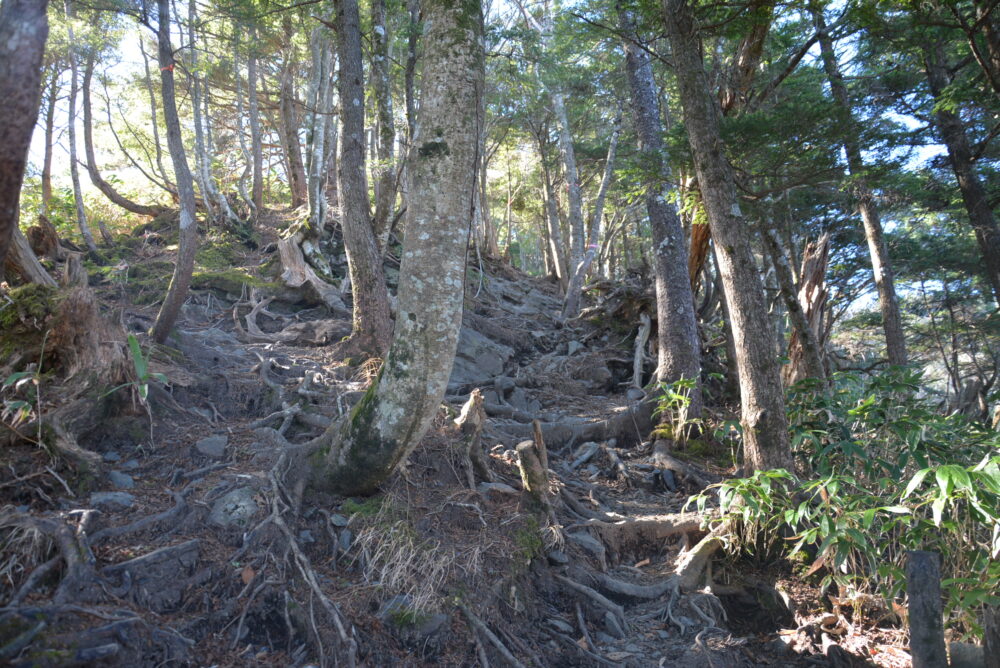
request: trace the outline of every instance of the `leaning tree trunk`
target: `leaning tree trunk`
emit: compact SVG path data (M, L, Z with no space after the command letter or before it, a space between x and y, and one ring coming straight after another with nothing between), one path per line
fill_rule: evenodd
M648 171L645 176L646 206L653 234L658 326L658 364L656 377L659 382L673 382L686 378L696 382L688 412L690 417L700 417L703 404L700 380L701 372L701 352L691 284L686 269L687 251L680 219L676 206L668 201L663 185L671 181L669 166L665 157L659 102L649 54L636 44L637 36L633 15L627 10L620 14L626 55L626 71L631 94L634 122L639 141L639 148Z
M716 254L728 304L740 381L741 413L746 464L752 470L791 467L792 462L779 365L768 328L760 326L768 321L763 289L754 258L747 224L739 206L732 169L723 151L724 144L719 133L719 111L711 93L703 63L697 24L688 0L662 0L686 128L711 232L716 244Z
M975 167L973 153L961 118L942 104L937 104L935 114L935 124L947 148L949 159L960 189L965 207L983 258L983 268L992 288L996 302L1000 307L1000 227L997 223L986 191ZM950 84L949 73L939 46L925 49L927 75L931 90L936 100L940 100L944 90Z
M579 313L584 279L597 253L603 215L604 202L613 172L621 122L621 115L615 119L611 136L603 175L594 206L589 227L589 237L586 252L576 267L567 287L562 314L562 318L575 318Z
M158 59L161 76L161 89L164 120L166 125L168 148L174 169L180 203L178 252L170 284L151 331L152 338L158 343L164 343L175 323L190 286L198 240L195 216L196 205L193 180L187 162L175 97L174 67L175 63L170 38L170 0L158 0Z
M426 49L421 86L420 124L411 167L412 185L405 250L401 261L398 318L392 345L379 377L348 417L317 440L322 458L312 469L314 485L343 494L371 493L419 443L438 410L450 375L462 320L466 250L470 232L473 190L476 182L477 132L484 78L483 27L482 9L478 1L454 3L437 0L423 1Z
M93 141L93 121L90 89L95 65L95 54L91 53L86 60L82 86L84 145L87 164L87 169L91 182L114 204L132 213L147 216L156 216L165 211L164 207L141 205L120 194L110 183L103 179L97 166Z
M68 131L70 170L78 226L89 251L96 255L98 250L86 218L78 167L76 133L76 104L79 86L77 57L74 45L75 41L72 23L74 16L70 0L65 1L65 12L69 43L69 57L71 73L71 85L68 103L69 107L68 116ZM105 238L105 242L110 242L110 238Z
M20 195L31 137L39 110L42 60L48 32L47 0L5 0L0 6L0 99L4 100L0 108L0 272L4 264L12 235L18 224Z
M381 255L378 249L370 218L364 147L364 92L360 23L357 0L338 0L336 6L337 37L340 66L338 79L341 131L338 177L341 219L353 293L353 313L352 342L362 351L381 357L388 347L392 331L390 311Z
M873 191L865 175L866 170L860 148L857 122L854 116L846 86L837 59L834 42L829 36L821 9L815 9L812 15L818 32L823 64L843 127L843 140L849 171L854 180L854 188L868 246L881 311L888 358L891 365L905 365L908 359L899 305L894 283L894 277L882 226Z

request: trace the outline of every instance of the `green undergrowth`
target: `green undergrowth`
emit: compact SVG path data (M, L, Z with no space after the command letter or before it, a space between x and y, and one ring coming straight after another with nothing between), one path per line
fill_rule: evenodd
M813 382L803 382L791 389L788 405L792 439L798 471L772 470L718 484L690 500L703 510L717 491L721 512L715 523L729 527L729 546L736 552L791 556L819 576L823 588L836 588L840 596L879 594L888 602L901 600L906 586L904 571L907 550L928 550L940 553L946 627L965 639L982 635L980 620L984 606L1000 604L1000 434L963 417L942 415L924 395L921 375L908 369L897 369L875 378L841 374L834 377L828 390Z

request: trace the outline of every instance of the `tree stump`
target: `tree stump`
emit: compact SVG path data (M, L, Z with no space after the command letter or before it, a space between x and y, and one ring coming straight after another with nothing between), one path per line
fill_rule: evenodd
M913 668L941 668L948 665L944 637L940 580L939 556L935 553L924 551L908 551L906 569L910 639L910 646Z

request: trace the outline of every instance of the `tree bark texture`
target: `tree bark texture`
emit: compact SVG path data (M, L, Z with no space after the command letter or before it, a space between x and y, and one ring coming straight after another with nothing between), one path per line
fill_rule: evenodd
M760 325L768 321L763 288L751 248L749 230L738 203L734 179L719 131L719 111L711 94L703 63L697 24L687 0L664 0L663 5L686 128L712 236L716 244L716 257L724 286L739 373L745 462L749 470L791 468L792 463L780 372L769 331Z
M357 0L337 0L335 7L340 71L338 78L341 132L338 177L341 219L353 293L353 326L351 338L362 350L380 357L387 349L392 333L392 325L381 254L378 248L370 216L367 181L365 172L364 91L360 21Z
M251 138L252 170L252 176L251 197L258 216L263 209L263 158L262 135L258 96L258 62L256 52L256 29L251 26L247 72L248 80L248 101L249 123Z
M910 648L914 668L941 668L948 665L944 635L940 576L939 555L933 552L919 551L907 551L906 570Z
M996 302L1000 307L1000 229L994 216L987 193L976 169L972 150L961 118L945 106L937 104L935 114L935 124L947 148L949 159L960 189L965 207L984 261L984 271L992 288ZM950 75L941 53L941 46L925 48L926 72L932 93L938 102L950 82Z
M45 97L46 109L44 131L44 152L41 179L42 198L41 205L41 215L49 215L49 208L52 198L52 167L55 112L59 88L59 69L54 67L49 80Z
M691 283L688 278L686 261L688 254L680 219L676 206L667 199L664 184L670 182L671 175L665 158L660 107L649 54L636 45L637 34L632 12L622 10L620 14L621 27L625 37L626 71L632 103L632 111L641 154L648 171L645 178L645 202L653 236L658 328L657 341L658 352L657 381L670 383L684 378L694 379L697 385L691 395L690 417L700 417L703 403L700 383L701 369L701 351Z
M68 103L68 138L71 181L73 190L77 222L80 232L89 251L96 255L98 251L86 217L79 174L77 154L76 129L77 100L79 87L78 67L74 33L72 25L74 14L70 0L65 1L65 12L69 43L69 56L71 75L70 93Z
M376 122L374 133L376 145L376 163L374 171L375 205L373 224L376 237L384 247L390 231L389 227L397 192L394 143L395 139L391 90L390 63L390 37L388 31L386 0L372 0L371 70Z
M425 0L423 6L426 48L421 89L419 131L411 158L412 187L404 252L401 262L397 325L391 348L379 377L346 420L318 440L327 446L315 468L315 484L343 494L371 493L419 443L438 410L450 375L462 320L466 251L470 232L473 191L476 182L478 117L484 81L483 15L479 0Z
M179 198L179 237L177 257L170 284L151 331L151 337L158 343L164 343L175 323L190 286L198 240L195 216L196 205L193 180L187 161L176 104L173 49L170 38L170 0L158 0L158 61L160 69L163 112L167 135L168 148L173 165Z
M39 109L41 86L41 70L45 44L48 35L47 0L5 0L0 7L0 99L4 100L0 108L0 269L4 264L12 235L18 224L20 195L31 137Z
M834 43L826 30L825 20L821 9L815 9L812 15L818 32L823 64L838 111L843 129L843 141L849 171L854 181L854 193L861 216L870 256L882 317L888 358L891 365L905 365L908 359L899 306L894 283L894 277L882 226L873 191L867 180L859 140L859 128L852 109L848 93L837 59Z
M285 61L280 73L279 102L281 117L281 131L289 168L289 184L292 198L291 203L293 208L298 208L308 202L306 176L299 139L299 125L298 105L294 84L295 67L294 50L290 48L286 54ZM293 32L290 20L285 21L285 32L288 43L292 42Z

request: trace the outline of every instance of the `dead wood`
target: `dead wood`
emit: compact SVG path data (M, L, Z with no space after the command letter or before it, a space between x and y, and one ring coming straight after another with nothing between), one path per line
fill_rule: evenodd
M551 491L547 471L542 464L542 457L534 441L523 441L516 446L518 465L524 489L529 495L537 509L546 516L552 515L552 508L549 498Z
M350 316L350 311L344 303L339 291L332 285L323 280L306 261L300 246L300 240L298 234L278 241L278 249L283 271L281 275L282 280L289 288L311 288L325 305L334 313L340 316Z
M712 557L723 546L722 539L715 533L711 533L700 541L690 550L679 556L675 570L675 574L678 578L678 583L682 591L690 592L697 589Z
M699 531L704 517L700 513L692 512L665 515L641 516L614 522L591 520L568 526L567 530L583 527L596 531L603 542L620 554L623 547L654 543L666 537Z
M468 483L471 489L476 489L475 476L487 482L493 482L495 479L488 465L482 446L482 433L486 418L482 392L477 388L472 391L468 400L463 407L459 416L454 422L459 427L463 441L463 448L466 454Z
M642 442L646 436L652 429L652 413L654 406L653 401L645 401L607 419L595 421L540 423L545 441L550 449L556 449L577 443L588 442L605 442L613 439L622 447ZM533 428L528 424L508 423L496 424L497 428L515 438L530 438L533 434Z
M663 439L658 439L654 444L652 462L657 469L672 471L679 479L688 481L698 490L703 490L710 484L694 467L677 459L670 454L671 442Z
M635 603L657 599L678 585L673 580L667 579L656 585L638 585L613 578L605 574L597 574L596 579L598 587L609 596L625 603Z
M55 280L48 273L40 263L30 246L28 241L15 224L13 231L8 252L3 269L8 276L13 273L20 277L23 282L53 287L57 285Z

